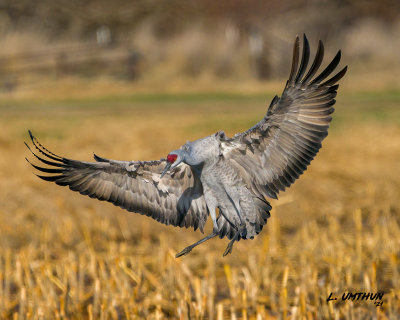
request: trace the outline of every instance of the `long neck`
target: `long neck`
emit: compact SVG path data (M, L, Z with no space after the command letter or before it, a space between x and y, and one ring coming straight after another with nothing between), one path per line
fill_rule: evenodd
M201 176L202 170L203 172L204 164L205 163L202 163L198 165L190 165L190 166L193 170L193 171L197 176Z

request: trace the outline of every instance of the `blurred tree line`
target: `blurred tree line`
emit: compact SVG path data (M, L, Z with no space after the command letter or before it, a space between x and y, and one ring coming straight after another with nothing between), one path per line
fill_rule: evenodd
M354 31L349 38L349 30L356 29L375 30L377 25L381 33L374 38L378 38L388 30L400 29L400 0L355 0L295 0L291 1L271 0L172 0L168 1L142 0L129 1L121 0L43 0L39 1L21 0L2 0L0 4L0 36L14 33L23 33L38 34L44 45L64 42L96 42L104 47L124 48L127 50L104 53L100 58L93 56L93 50L90 46L85 70L95 70L104 66L104 61L112 61L110 68L115 68L115 61L123 61L130 69L130 79L136 79L142 72L171 75L167 67L160 67L168 64L174 66L178 73L190 76L197 76L207 70L219 77L241 76L248 73L260 79L265 79L285 73L290 55L287 49L287 42L293 40L295 34L307 33L311 41L319 39L328 39L333 46L342 46L358 40L360 34ZM76 70L77 53L58 52L51 57L57 67L57 73ZM0 57L0 67L9 63ZM366 48L363 56L368 56L371 52ZM81 48L81 56L87 52ZM29 51L28 44L23 48ZM363 25L370 26L363 29Z
M293 13L302 23L331 32L340 29L345 30L348 26L366 17L373 17L390 24L398 20L400 12L400 0L359 0L355 1L347 0L324 1L316 0L295 0L291 1L271 0L266 1L258 0L172 0L168 1L148 0L127 1L123 0L43 0L39 1L19 0L2 0L0 6L0 13L3 24L12 29L35 28L54 37L71 35L83 38L91 37L101 25L107 25L116 37L123 37L126 32L130 32L146 21L151 21L154 34L161 38L174 36L196 23L203 23L211 27L223 20L229 20L244 32L253 25L259 25L268 24L268 20L276 20L280 14Z

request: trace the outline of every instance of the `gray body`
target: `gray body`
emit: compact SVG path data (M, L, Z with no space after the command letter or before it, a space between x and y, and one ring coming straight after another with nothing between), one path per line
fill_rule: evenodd
M197 245L215 236L232 238L225 253L230 253L234 241L252 238L260 232L267 221L271 207L265 197L276 198L278 193L291 185L306 169L321 147L322 140L326 137L338 87L337 83L345 74L347 66L329 79L330 74L335 70L340 60L340 51L319 75L315 76L321 64L325 51L320 41L313 63L307 71L310 53L308 41L304 35L303 51L300 61L298 37L295 42L291 72L281 97L275 96L263 118L254 126L246 131L229 138L222 132L188 143L170 153L177 160L142 161L116 161L95 156L96 162L77 161L58 156L43 147L30 133L33 144L39 153L33 155L49 167L32 166L41 171L52 175L38 176L47 181L51 181L94 198L110 202L127 210L146 215L164 224L203 230L209 214L214 224L213 233L182 251L178 256L188 253Z
M222 132L217 133L195 141L186 143L181 149L171 153L180 153L184 162L192 167L194 174L198 176L202 184L204 197L207 207L213 223L214 229L221 238L226 236L231 240L234 236L236 230L241 227L240 238L253 238L256 234L260 232L268 217L271 208L265 199L257 201L257 196L251 192L251 190L242 177L238 169L234 167L232 162L226 160L223 154L222 144L226 135ZM220 214L217 218L217 207Z

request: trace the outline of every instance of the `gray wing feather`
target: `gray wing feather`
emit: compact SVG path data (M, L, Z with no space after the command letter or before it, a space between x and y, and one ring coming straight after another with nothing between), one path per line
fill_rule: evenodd
M292 68L285 88L280 99L276 96L272 101L264 118L252 128L231 138L221 138L222 155L242 172L243 179L251 188L255 194L261 197L266 196L276 198L278 193L291 185L306 169L321 147L321 142L327 135L338 87L337 82L343 77L347 70L347 66L331 78L323 82L335 69L340 61L340 50L330 64L316 77L312 80L321 64L324 54L324 48L320 40L315 58L308 72L306 73L309 57L309 45L305 35L302 57L299 65L299 40L297 36L294 47Z
M204 199L202 185L198 177L194 175L190 167L184 164L179 165L172 172L167 174L160 180L160 175L166 164L166 160L139 162L110 160L94 155L96 162L86 162L73 160L61 157L51 152L40 144L34 136L30 133L32 141L36 149L42 156L37 155L27 146L38 160L51 167L44 168L31 163L33 167L42 172L53 174L45 176L38 175L43 180L50 181L62 186L67 186L72 190L99 200L111 202L115 205L132 212L136 212L150 217L164 224L182 227L193 227L196 231L197 227L202 231L208 216L208 210Z

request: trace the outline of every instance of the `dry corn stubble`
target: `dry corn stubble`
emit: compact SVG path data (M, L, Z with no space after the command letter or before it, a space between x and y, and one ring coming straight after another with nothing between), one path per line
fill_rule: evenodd
M29 127L50 150L68 157L88 160L93 151L108 158L125 159L154 159L164 157L172 149L190 139L198 138L222 128L231 134L255 122L264 112L265 104L257 99L188 101L180 103L178 95L176 103L157 101L121 101L115 104L99 101L82 109L80 102L31 105L27 102L1 107L0 130L0 300L0 317L20 319L118 319L161 318L224 319L273 319L362 318L395 319L400 309L399 257L400 237L399 219L400 179L400 127L394 118L367 117L351 98L344 98L337 105L336 119L320 153L303 176L273 204L272 218L256 240L240 241L228 258L221 258L227 241L215 239L195 249L191 254L180 259L173 258L177 251L201 237L200 233L160 225L146 217L126 213L112 205L99 202L37 179L23 159L29 154L22 144ZM340 301L341 293L385 291L383 307L376 307L372 302ZM397 100L380 107L390 115ZM325 302L331 291L339 297L337 302ZM374 110L376 102L370 102L367 110ZM164 130L166 122L172 130Z

